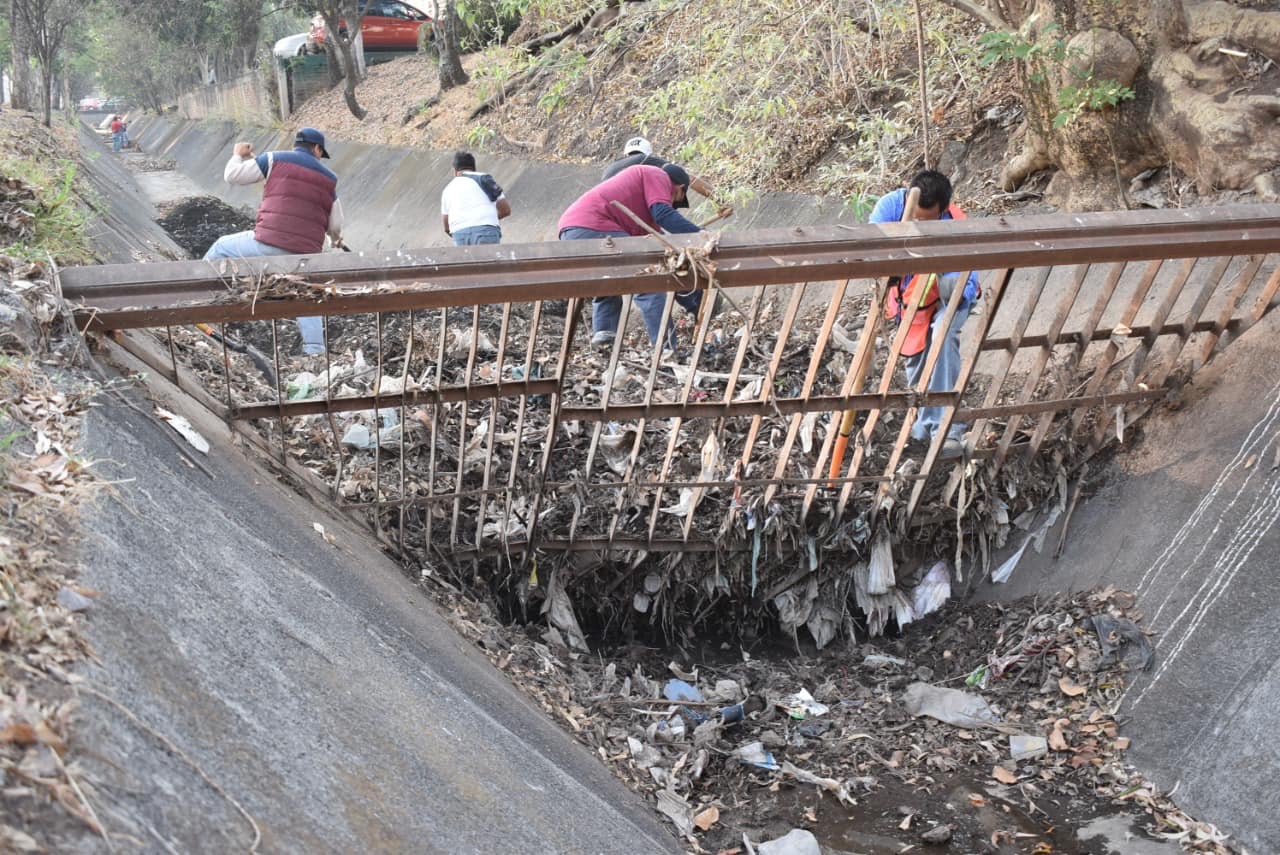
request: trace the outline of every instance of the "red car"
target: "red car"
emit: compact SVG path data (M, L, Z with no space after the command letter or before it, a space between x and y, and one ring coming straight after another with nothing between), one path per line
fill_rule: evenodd
M389 51L416 50L419 30L424 25L430 27L432 18L426 12L403 0L363 0L361 7L364 11L361 23L361 32L365 51ZM313 18L306 46L312 53L322 50L325 37L325 24L322 16L316 14Z

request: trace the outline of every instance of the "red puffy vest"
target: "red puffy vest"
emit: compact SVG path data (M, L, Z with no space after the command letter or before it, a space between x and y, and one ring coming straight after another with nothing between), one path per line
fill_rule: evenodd
M318 253L322 250L336 191L337 179L308 152L273 152L272 162L258 210L254 236L259 242L300 254Z

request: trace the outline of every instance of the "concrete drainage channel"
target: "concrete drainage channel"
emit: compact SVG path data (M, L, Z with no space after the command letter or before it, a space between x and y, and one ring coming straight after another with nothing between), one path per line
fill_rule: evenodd
M803 789L797 789L795 803L789 806L765 798L761 792L752 791L751 783L760 786L768 781L748 779L742 794L748 798L748 803L708 805L697 798L696 793L689 793L693 804L666 803L664 811L679 827L684 811L698 808L697 817L705 821L710 807L716 807L718 814L723 812L726 820L719 823L721 828L728 824L729 818L737 810L739 827L746 826L763 833L752 833L752 839L759 840L770 835L779 835L787 829L778 823L799 825L808 824L817 832L829 851L877 851L894 851L919 833L923 823L925 828L954 824L957 837L954 845L977 847L983 839L989 840L992 848L1002 851L1016 851L1028 849L1018 842L1017 833L1032 835L1044 841L1050 841L1059 848L1081 851L1144 851L1135 848L1139 843L1123 840L1131 821L1123 817L1108 818L1104 815L1091 824L1091 818L1098 816L1097 812L1079 811L1080 804L1074 805L1075 809L1062 812L1048 811L1055 825L1068 826L1067 837L1051 836L1044 829L1044 821L1038 824L1035 813L1013 821L1008 819L1013 801L1006 801L1010 794L998 789L994 790L984 775L958 781L948 779L944 788L915 801L908 790L898 792L896 786L888 789L894 794L888 801L883 797L868 796L862 799L863 808L848 806L834 814L825 808L814 814L812 819L806 819L807 808L800 797ZM251 561L245 557L244 569L231 575L232 587L238 589L235 595L229 598L229 602L237 607L244 607L246 601L260 599L286 601L295 593L289 590L289 583L299 572L288 567L278 568L286 571L282 581L263 582L263 569L250 569ZM278 638L286 639L319 656L337 670L350 661L343 650L317 636L315 627L298 626L291 620L285 620L282 634ZM265 533L270 529L256 527L252 534L231 538L235 540L242 539L251 547L250 551L265 551L280 555L280 560L289 555L306 555L309 567L312 559L323 565L326 553L322 547L316 555L315 543L309 547L301 540L288 539L288 549L273 545L276 536ZM144 128L141 134L144 140L149 133L167 137L174 142L166 151L178 152L183 151L197 152L217 147L192 136L195 132L190 129L175 129L171 127ZM405 646L398 643L395 633L388 635L386 619L376 619L369 622L365 630L375 641L369 652L371 657L400 654L403 659ZM322 523L326 532L337 533L338 548L342 550L342 544L349 543L355 552L372 554L377 547L357 531L344 526L342 522L330 518ZM914 659L911 646L921 643L933 644L937 636L946 634L948 625L938 622L926 630L912 630L913 635L906 641L892 644L883 655L899 654ZM655 847L654 841L643 836L651 833L650 824L641 820L636 826L625 831L626 835L640 833L643 837L632 839L644 842L630 843L618 848L616 838L607 846L599 847L598 851L624 851L649 850ZM412 240L413 234L410 230L396 231L402 227L396 224L392 229L377 230L373 217L373 209L362 209L361 219L371 231L367 237L372 241L376 233L382 241ZM325 516L322 511L311 509L292 496L290 506L295 515L267 523L285 528L297 528L299 521L309 516ZM345 587L352 583L346 574L351 572L349 567L337 572L322 582L327 594L326 599L334 599L334 594L340 592L336 599L345 600L349 594ZM216 166L219 181L221 166L233 134L229 134L226 144L218 142L224 152L211 160L193 153L175 157L179 163L188 162L193 164L203 162ZM375 820L366 815L361 820L367 823L351 825L359 839L367 845L373 834L383 833ZM423 731L434 729L433 738L444 738L438 731L452 735L453 727L439 722L451 720L445 712L440 720L417 719ZM878 686L870 697L877 698L882 691L882 686L899 687L903 684L898 674L878 674L872 679ZM842 702L851 702L858 696L850 693L850 687L847 683L843 686L826 687L826 697L836 696L845 698ZM204 603L186 602L177 613L169 616L176 623L181 625L192 610L199 611ZM471 839L460 846L454 838L452 846L441 846L452 851L484 851L486 846ZM318 790L326 787L326 775L334 773L332 768L321 770L309 769L312 783ZM157 480L147 489L160 490L162 480L190 474L181 472L178 467L171 467L169 471L157 474ZM771 806L762 817L759 810L753 819L743 821L742 814L751 812L748 804L752 799ZM638 675L647 666L648 679L661 679L663 664L650 662L639 665ZM440 812L432 822L454 825L459 821L450 815L448 805L439 805ZM241 688L234 679L220 683L218 692L233 698ZM394 152L385 152L379 156L385 165L419 155ZM387 792L387 785L383 782L375 797L380 805L385 798L393 811L398 800ZM301 838L292 838L293 829L283 828L276 839L287 848ZM417 224L414 228L422 228L421 223L436 223L435 216L418 218L401 210L402 217ZM418 203L433 213L435 192L421 193ZM371 199L381 198L376 186L361 186L357 195ZM526 841L530 838L508 837L512 832L505 828L492 830L494 835L508 844L514 839ZM662 774L674 774L661 764L652 764L652 779L660 783ZM791 736L788 722L784 719L777 727L780 733L775 735L787 743ZM726 673L741 674L741 667L730 667L722 663L707 665L712 671L720 669ZM582 723L582 712L569 708L569 722L578 730ZM563 846L563 842L544 846L537 843L529 847L534 851L554 851ZM146 679L160 681L166 680L167 665L148 675ZM387 734L378 727L370 726L366 732L375 740L385 739ZM307 696L311 686L293 684L291 693L299 697ZM901 768L905 758L885 757L887 769ZM951 623L973 618L971 614L956 612L948 615L947 620ZM715 841L716 845L730 845L733 841L728 838L718 839L709 834L702 838L704 843ZM822 211L822 205L807 201L798 210ZM399 849L395 838L386 838L380 848ZM268 623L281 622L281 615L266 613L262 618ZM880 769L880 774L892 777L892 773L880 768L874 760L868 758L867 767ZM248 483L259 477L252 474L253 470L245 469L240 474ZM615 673L621 674L626 661L636 664L635 657L621 659ZM273 663L267 672L278 679L280 663ZM446 641L437 636L436 640L447 648L459 646L457 641ZM311 723L295 718L286 723L294 728ZM216 750L209 753L210 761L224 766ZM289 663L306 671L311 664L300 660ZM254 655L252 646L244 649L243 659L252 660ZM545 209L554 215L562 206L552 202ZM198 187L208 180L207 176L212 170L212 165L202 169L207 178L196 182ZM384 566L369 570L372 577L390 568ZM354 784L358 787L370 786L366 779L358 779ZM601 726L610 721L608 716L594 718ZM597 845L587 841L585 851L597 851ZM207 423L203 428L217 434L217 426ZM544 828L526 829L535 835L548 831ZM460 772L460 777L475 771L483 774L483 770L467 769ZM317 570L308 585L315 587L315 575L329 572ZM177 527L182 526L182 519L174 519L168 524ZM368 668L378 670L371 658L365 663ZM431 647L423 650L424 655L432 656L435 650ZM803 746L805 738L814 739L809 736L801 738L793 747ZM698 705L685 706L685 711L698 711ZM416 730L409 740L424 739ZM400 167L387 169L386 174L395 174ZM207 674L200 674L201 681L213 679ZM219 538L209 531L208 536L215 543ZM139 425L133 425L138 434L145 433ZM155 456L163 457L159 449L151 449ZM302 535L307 536L308 527L302 525ZM969 806L957 805L951 803L967 801ZM665 660L670 653L652 658ZM291 677L297 673L291 666L288 670ZM901 799L901 804L892 804L892 798ZM519 172L523 167L512 165L512 170ZM544 167L551 172L557 171L559 167ZM270 637L258 640L272 644ZM911 833L893 834L894 829ZM208 190L218 192L216 186L208 186ZM528 195L540 198L534 191L530 190ZM217 547L215 551L223 555L223 547ZM457 786L468 786L457 778ZM1008 831L1008 839L1000 835L1002 831ZM266 799L259 797L258 804L262 806ZM570 759L567 766L572 769L575 763ZM864 675L857 679L864 682L869 678ZM617 764L620 759L611 757L611 762ZM684 713L668 720L672 721L682 717ZM1001 782L1002 776L997 774L994 779ZM925 780L917 780L915 784L926 784ZM640 788L654 790L650 784ZM661 808L665 804L660 797L658 803ZM580 181L589 182L589 178L579 177ZM546 226L533 225L536 231ZM286 707L290 705L282 699L278 699ZM847 665L840 665L845 668L846 680L848 672ZM717 823L711 822L710 828L715 829ZM904 782L910 784L911 779L903 778ZM345 559L353 553L343 553ZM988 804L992 810L982 810ZM1070 831L1072 825L1080 831ZM574 851L579 851L574 845L569 846ZM223 496L217 501L230 500ZM349 811L346 819L350 822L351 816ZM554 196L554 188L547 195ZM540 732L547 732L544 724ZM503 656L495 657L501 663ZM749 681L740 681L745 687ZM491 781L482 785L491 787ZM332 788L332 778L327 783ZM140 580L130 579L131 584ZM327 619L335 619L331 613ZM680 765L690 762L684 759ZM575 714L579 722L574 723ZM547 737L552 743L555 738ZM172 185L172 178L166 178ZM512 657L507 657L509 665ZM596 768L597 773L604 771Z

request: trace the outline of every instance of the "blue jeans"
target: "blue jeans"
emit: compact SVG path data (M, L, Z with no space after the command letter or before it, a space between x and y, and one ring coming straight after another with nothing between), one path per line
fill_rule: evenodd
M939 356L927 388L930 392L948 392L954 390L959 377L961 366L960 341L961 330L971 310L971 303L962 300L948 329L942 331L942 321L945 315L945 304L939 303L930 324L925 350L918 354L904 358L906 374L910 387L915 388L921 378L930 348L939 335L946 335ZM945 406L920 407L911 432L913 438L927 441L932 439L942 423ZM953 422L948 432L947 439L960 439L967 428L965 424Z
M123 144L124 136L123 132L112 133L112 148L113 152L120 152Z
M254 236L254 232L251 230L223 236L215 241L203 257L205 261L226 258L245 258L249 257L293 255L297 253L260 242ZM303 352L307 354L318 354L325 352L324 327L323 317L318 316L296 318L303 345Z
M501 240L501 231L499 227L494 225L480 225L453 231L452 237L455 246L491 244L498 244Z
M694 291L686 293L674 293L668 292L637 294L633 296L633 303L639 310L644 320L650 342L656 344L661 331L661 324L668 298L674 296L676 303L692 313L697 314L704 291ZM598 296L593 299L593 311L592 316L593 332L617 332L623 299L619 296ZM559 240L601 239L607 237L629 237L628 233L620 231L600 231L577 227L569 227L560 231ZM670 348L674 346L673 336L668 335L666 346Z

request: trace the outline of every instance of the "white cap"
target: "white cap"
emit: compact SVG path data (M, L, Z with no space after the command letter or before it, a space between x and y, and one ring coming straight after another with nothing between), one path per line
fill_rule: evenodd
M648 140L642 137L633 137L626 142L624 149L624 156L639 153L648 156L652 154L652 147Z

